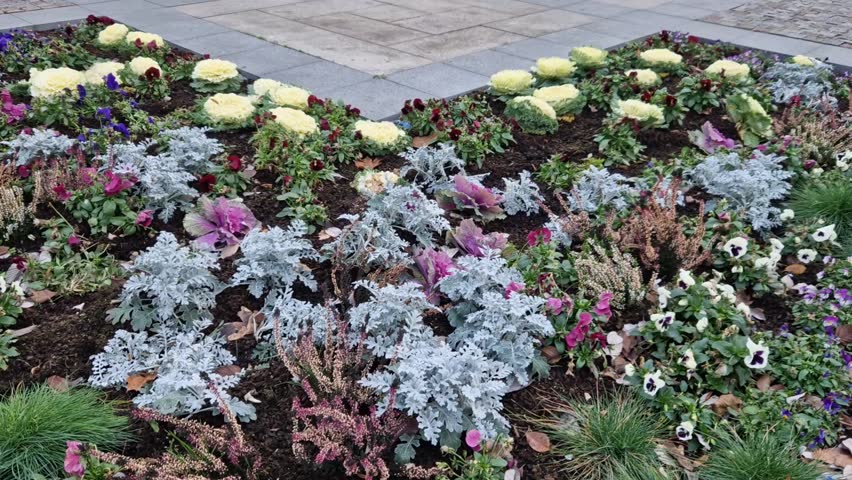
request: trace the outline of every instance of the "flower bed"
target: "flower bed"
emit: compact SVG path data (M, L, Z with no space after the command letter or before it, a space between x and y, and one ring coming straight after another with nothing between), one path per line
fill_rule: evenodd
M0 477L25 479L65 474L75 478L250 478L607 478L815 479L821 466L844 468L852 459L843 442L848 424L852 200L849 180L852 140L848 78L815 58L784 59L667 31L610 52L582 46L523 70L496 72L487 90L452 100L409 100L396 123L365 120L356 107L269 79L245 80L231 62L199 57L171 48L154 33L138 32L103 17L91 17L77 28L2 36L3 105L2 232L4 278L0 282L0 418L15 419L0 425ZM66 422L51 404L76 412ZM50 446L34 457L30 445Z

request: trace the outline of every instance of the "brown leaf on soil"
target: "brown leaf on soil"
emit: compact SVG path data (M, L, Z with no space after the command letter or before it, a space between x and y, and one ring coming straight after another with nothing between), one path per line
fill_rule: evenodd
M333 227L329 227L319 232L318 237L319 240L322 241L338 237L342 232L341 228Z
M69 382L66 378L55 375L46 378L46 383L49 387L55 391L60 392L65 392L69 390L70 386Z
M762 375L757 382L757 387L759 391L764 392L768 391L771 386L772 378L768 375Z
M225 366L221 366L214 370L214 372L222 376L230 376L238 374L241 370L241 367L234 365L229 365Z
M233 244L235 245L231 245L227 246L221 250L220 254L220 258L224 259L232 256L238 252L240 244Z
M48 290L36 290L31 292L30 296L30 300L38 304L44 303L48 301L56 295L56 293L52 291Z
M550 438L545 434L540 432L530 431L526 431L525 437L530 447L535 451L539 453L545 453L551 450L551 445Z
M638 342L638 337L631 335L624 334L623 336L622 351L624 355L629 355Z
M360 170L367 170L374 169L381 165L382 161L379 159L366 157L366 158L359 160L354 160L354 165Z
M693 460L688 457L684 451L683 445L677 444L667 441L661 445L665 452L667 454L676 461L680 467L689 472L696 470L701 465L700 460ZM666 462L662 459L664 463L668 464L671 462Z
M840 418L840 424L844 427L848 429L852 428L852 417L849 416L841 413Z
M841 449L839 448L834 448L830 449L820 449L813 452L813 458L834 466L841 467L852 466L852 457Z
M845 345L852 343L852 325L841 325L836 328L835 333L841 343Z
M435 142L438 137L438 133L433 134L428 136L416 137L413 138L412 145L415 148L421 148L429 145Z
M794 274L795 275L800 275L804 274L807 270L806 266L802 264L797 263L789 265L785 268L785 272Z
M157 378L157 372L144 372L137 374L128 376L127 381L127 391L140 391L147 384L153 381Z
M722 416L726 415L729 409L738 409L743 405L743 401L737 397L731 394L723 394L717 399L715 403L712 407L714 411L717 415Z
M37 325L33 325L20 329L7 331L14 338L18 338L30 333L37 328Z
M226 323L223 327L223 335L230 341L237 341L249 335L254 335L259 326L263 321L265 317L260 311L253 311L243 306L237 314L241 321L239 322L232 322Z
M561 356L557 350L555 346L546 346L541 349L541 352L547 360L549 364L556 364L561 360Z
M759 308L751 308L750 313L751 317L758 320L765 321L766 319L765 313L763 309Z

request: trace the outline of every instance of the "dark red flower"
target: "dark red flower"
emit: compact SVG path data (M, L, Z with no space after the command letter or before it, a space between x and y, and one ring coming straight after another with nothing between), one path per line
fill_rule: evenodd
M307 102L309 107L313 107L315 105L324 105L325 102L321 99L317 97L314 95L310 95Z
M65 33L70 36L74 33L74 29L72 26L68 25L65 29Z
M589 335L589 339L590 339L592 343L598 342L602 348L606 348L608 344L606 339L606 335L601 332L596 332Z
M66 188L64 184L60 183L51 188L53 192L56 196L56 198L63 202L64 202L71 198L71 194Z
M217 179L213 174L206 174L199 177L197 189L201 192L206 193L212 191L213 187L216 183Z
M113 25L115 22L111 17L105 16L101 16L97 18L99 22L104 25L107 26Z
M410 104L407 100L401 110L402 115L406 115L410 114L413 110L412 106Z
M457 128L454 128L450 131L449 136L451 140L458 141L461 136L462 132L462 131Z
M426 107L425 103L420 98L416 98L413 102L413 107L419 111L424 111Z
M696 36L692 35L689 35L687 38L687 43L694 44L696 44L701 43L700 39Z
M313 160L310 164L310 169L313 171L319 171L323 169L325 165L324 164L321 160Z
M360 115L360 109L359 109L348 104L344 106L348 114L355 117L359 117Z
M129 179L125 179L115 174L111 171L105 172L106 180L103 185L105 194L108 196L114 196L131 187L134 182Z
M363 137L362 133L359 131L355 131L354 135L354 139L357 140L361 140Z
M17 168L18 177L22 178L29 178L31 174L31 170L28 166L24 165L22 165Z
M436 108L432 110L432 113L430 117L430 122L435 123L439 121L441 116L441 112L440 109Z
M156 79L160 79L161 73L159 69L155 67L151 67L145 71L145 76L146 80L151 81Z
M292 182L293 181L293 177L289 175L285 175L282 179L283 183L285 187L289 186Z
M86 20L87 24L92 25L97 24L99 20L97 19L99 18L92 14L91 14L87 16Z
M701 79L700 84L701 88L706 91L711 91L713 86L713 82L709 79Z
M239 171L242 166L242 160L240 156L235 154L230 154L227 159L228 168L233 171Z
M529 246L535 246L539 244L549 244L552 238L552 233L548 228L543 227L538 229L530 231L527 238L527 242Z
M27 270L27 260L23 257L19 256L15 256L10 259L10 261L18 270L23 272Z
M140 38L137 38L134 43L134 45L136 48L141 49L143 46L143 44Z
M639 93L641 89L639 85L637 84L632 84L631 87L633 93ZM646 93L648 93L647 91Z
M660 34L660 37L662 41L667 42L670 40L670 35L669 31L665 30L662 30Z
M330 125L327 119L324 118L320 120L319 126L320 130L325 131L331 130L330 129Z
M652 97L652 95L650 91L646 91L642 93L641 97L640 97L642 101L647 103L651 101Z
M675 107L677 104L677 99L675 96L671 95L666 95L665 100L666 105L671 108Z

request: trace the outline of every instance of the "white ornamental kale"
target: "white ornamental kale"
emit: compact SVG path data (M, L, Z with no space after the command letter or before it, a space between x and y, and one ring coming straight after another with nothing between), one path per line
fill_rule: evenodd
M310 241L304 238L308 230L306 224L300 220L294 220L286 230L275 226L265 231L255 227L241 242L242 257L236 261L236 271L231 280L233 285L247 285L249 292L258 299L266 292L279 293L290 289L297 280L315 292L317 284L309 268L301 262L305 260L319 261L322 257L313 247Z
M626 208L638 194L638 190L631 184L631 180L620 174L612 174L605 168L599 169L595 166L591 166L582 173L575 184L571 194L567 195L567 199L574 210L584 210L588 212L596 212L601 206L619 210Z
M434 309L427 299L420 285L413 282L408 282L401 285L389 285L381 287L374 283L366 281L358 281L355 285L369 290L372 295L371 299L349 310L349 323L353 345L362 340L362 334L367 336L363 338L365 346L376 356L388 358L395 357L397 346L433 336L432 332L422 321L423 314Z
M539 212L539 202L544 200L541 194L539 186L530 178L530 172L524 170L519 175L517 180L506 178L502 179L506 188L500 193L503 198L503 208L508 215L515 215L519 213L523 213L528 216Z
M133 274L126 282L120 296L120 305L108 312L114 323L129 321L134 330L144 330L155 323L171 325L178 324L190 324L207 316L215 304L216 295L221 291L222 285L210 271L218 269L216 253L191 247L181 246L171 232L161 232L156 242L134 260L130 270Z
M773 94L773 102L787 105L794 97L799 97L803 104L812 107L820 106L821 102L826 102L835 108L838 100L832 95L834 74L833 67L823 62L814 59L814 65L801 65L793 63L779 62L770 67L762 76L761 80L767 83Z
M90 385L99 388L118 388L127 386L130 376L156 374L155 378L141 387L140 393L132 400L137 406L154 409L164 414L175 415L189 415L211 410L218 413L219 398L216 393L243 422L256 418L254 407L230 396L228 391L237 385L242 374L224 375L216 373L217 369L233 365L237 359L224 347L224 338L205 335L202 331L213 325L208 319L195 323L191 329L179 330L163 325L152 336L147 332L133 332L119 330L105 347L103 352L92 357L92 374L89 380Z
M210 159L223 151L223 147L217 139L207 137L206 133L210 130L209 128L187 127L183 127L175 129L168 129L161 132L162 137L168 140L168 153L175 158L180 166L185 170L195 174L209 173L213 165Z
M372 198L369 203L369 209L375 212L397 227L409 232L415 236L420 244L427 247L434 246L433 238L436 234L441 235L450 228L449 221L443 216L445 212L435 200L430 199L415 186L405 185L390 185L383 193Z
M416 417L422 438L434 444L458 449L463 432L474 429L479 430L485 439L508 433L508 422L501 414L503 396L508 392L506 379L511 371L504 363L488 359L476 346L466 345L457 351L433 338L420 342L414 342L402 348L397 362L390 365L386 370L374 373L359 383L379 391L386 397L379 406L381 411L387 408L390 392L394 388L394 408ZM404 456L410 457L414 452Z
M293 299L291 291L286 291L276 295L270 295L261 311L264 316L264 322L256 329L255 336L259 338L267 339L275 346L275 340L273 336L276 320L279 324L279 330L282 346L286 349L291 348L301 336L310 331L315 342L320 343L324 341L330 325L334 329L334 318L327 307Z
M529 369L534 363L545 368L538 373L546 373L546 362L538 362L537 346L540 338L548 337L554 335L555 331L549 320L541 312L546 299L514 292L506 299L503 293L487 292L482 296L478 309L465 315L450 315L451 323L456 329L448 338L449 344L458 350L466 345L475 345L490 359L500 361L512 370L512 378L517 384L524 386L530 384Z
M454 145L450 143L440 143L437 148L430 146L415 149L411 148L401 155L408 163L400 169L400 176L405 177L410 173L414 173L412 181L422 187L424 191L431 194L437 191L452 189L452 178L458 173L464 174L465 161L456 155Z
M518 270L507 266L506 260L500 256L499 252L489 251L484 257L467 256L461 257L457 262L457 268L451 275L444 278L437 284L440 289L451 301L464 303L460 305L471 303L477 306L484 302L486 293L491 292L504 293L512 283L521 285L523 281L522 276Z
M345 214L339 217L351 223L344 228L339 236L322 247L322 251L334 259L348 266L356 266L366 269L379 266L389 267L393 265L410 263L410 257L404 250L410 245L398 236L392 225L387 219L373 210L367 210L362 216Z
M705 189L709 194L726 199L734 209L744 213L747 218L756 230L766 230L780 224L779 215L781 211L770 202L786 198L792 185L787 181L793 174L784 168L785 157L774 154L767 154L755 149L750 158L741 159L738 153L733 152L708 156L699 164L685 173L686 178L694 184Z
M16 166L28 165L33 161L39 159L47 160L58 157L66 157L69 149L74 145L75 141L57 131L49 129L33 129L30 133L19 133L17 137L12 140L0 142L0 144L10 147L7 154L14 160Z
M185 209L190 208L194 205L193 201L198 195L198 191L188 184L197 178L181 166L179 160L169 154L160 155L147 157L144 168L139 177L138 185L142 195L147 201L148 208L160 211L159 215L162 220L169 221L178 208Z

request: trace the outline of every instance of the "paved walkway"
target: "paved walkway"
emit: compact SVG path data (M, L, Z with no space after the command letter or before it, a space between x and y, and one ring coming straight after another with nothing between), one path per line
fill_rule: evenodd
M566 56L573 46L588 45L610 47L664 29L686 31L696 35L789 54L808 54L827 58L839 64L852 65L852 51L817 37L793 38L796 32L781 31L785 36L760 32L761 25L724 20L748 11L749 4L808 4L808 16L836 17L835 5L852 0L656 0L66 0L23 0L27 4L72 3L76 5L0 15L0 29L53 23L82 18L89 14L107 15L137 28L161 34L169 41L193 50L236 62L244 71L303 86L322 96L345 99L373 119L394 116L406 98L454 96L487 84L489 74L504 68L528 68L539 56ZM0 0L0 7L16 4L21 0ZM811 7L818 1L824 10Z

